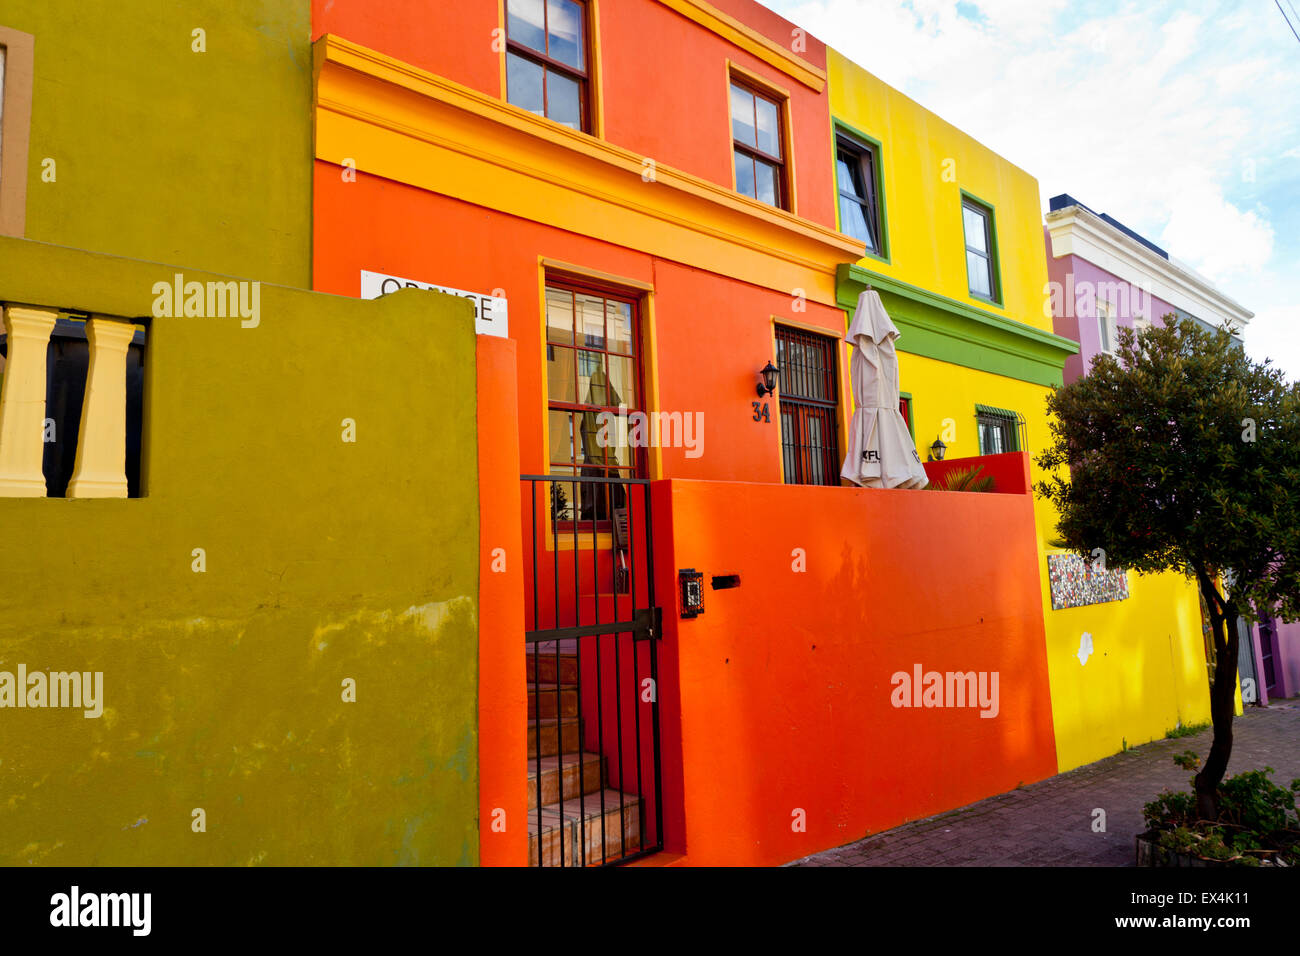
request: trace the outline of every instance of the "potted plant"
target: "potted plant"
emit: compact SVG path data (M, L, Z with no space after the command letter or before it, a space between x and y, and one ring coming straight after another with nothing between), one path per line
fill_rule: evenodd
M1296 796L1300 791L1300 779L1292 781L1288 790L1267 779L1274 769L1269 767L1245 772L1224 779L1217 790L1218 816L1215 820L1199 819L1194 779L1190 792L1165 791L1143 808L1148 830L1135 839L1138 867L1300 866L1300 815L1296 807ZM1174 756L1176 765L1195 772L1201 761L1192 751Z

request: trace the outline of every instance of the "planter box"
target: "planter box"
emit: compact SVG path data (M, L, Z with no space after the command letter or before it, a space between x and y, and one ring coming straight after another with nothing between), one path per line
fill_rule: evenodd
M1156 842L1158 831L1148 831L1135 837L1136 852L1136 866L1141 867L1171 867L1216 868L1229 866L1229 862L1217 860L1206 860L1188 853L1179 852L1159 846Z

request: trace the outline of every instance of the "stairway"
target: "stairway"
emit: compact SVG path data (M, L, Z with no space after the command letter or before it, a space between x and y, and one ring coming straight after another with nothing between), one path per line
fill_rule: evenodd
M640 798L606 786L605 762L599 754L579 751L580 725L577 658L575 654L542 650L535 663L531 650L525 655L528 680L528 801L529 865L580 866L585 852L587 866L613 862L640 849ZM540 749L541 809L539 822L538 803L539 745ZM583 743L592 744L591 736L583 730Z

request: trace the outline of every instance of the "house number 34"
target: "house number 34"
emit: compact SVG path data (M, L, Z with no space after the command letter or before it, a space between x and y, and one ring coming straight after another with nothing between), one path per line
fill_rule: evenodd
M756 422L770 422L769 404L765 402L753 401L751 402L754 411L752 419Z

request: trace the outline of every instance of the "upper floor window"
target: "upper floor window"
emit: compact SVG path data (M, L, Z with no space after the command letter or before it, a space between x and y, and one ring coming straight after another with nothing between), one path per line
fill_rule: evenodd
M577 130L590 132L590 76L588 42L587 5L581 0L507 0L507 102Z
M756 89L733 76L730 88L731 119L736 187L738 192L782 209L790 209L785 155L782 104L772 96Z
M880 226L881 221L878 185L879 158L877 149L840 135L837 139L837 180L841 229L844 233L864 242L870 252L883 255L883 242Z
M1105 353L1114 354L1118 343L1118 334L1115 305L1108 300L1097 299L1096 305L1100 350Z
M962 204L969 291L971 295L997 302L999 297L995 258L992 210L966 197Z

